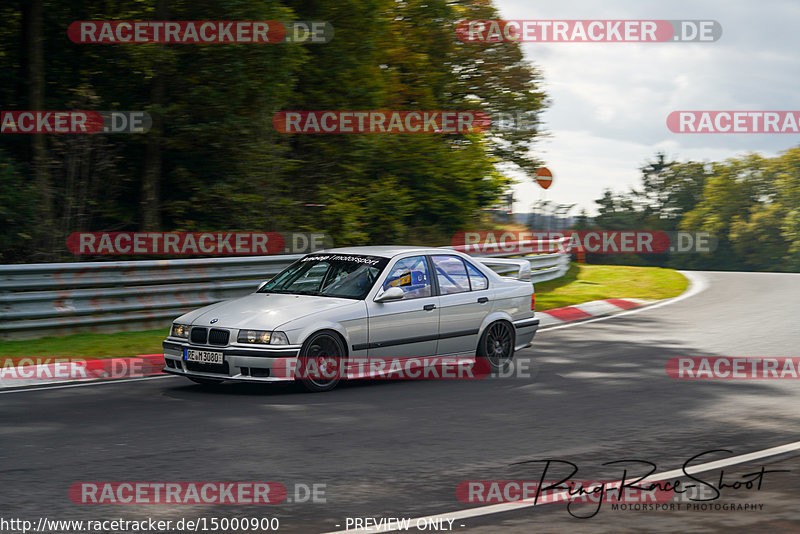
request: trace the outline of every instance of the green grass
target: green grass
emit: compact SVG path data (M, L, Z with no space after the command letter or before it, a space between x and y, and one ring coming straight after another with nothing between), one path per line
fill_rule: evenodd
M536 284L536 310L540 311L595 300L610 298L628 298L659 299L677 296L686 289L688 282L682 275L673 270L658 268L572 264L565 276L553 281ZM168 333L167 329L133 332L123 332L111 334L84 333L58 337L50 337L34 340L6 341L0 342L0 365L5 358L106 358L162 353L161 343Z
M16 360L20 358L103 358L133 356L138 355L163 353L161 343L167 336L169 329L165 329L107 334L91 333L81 333L58 337L48 337L31 340L6 341L0 342L0 362L6 358L12 358Z
M663 299L680 295L688 286L688 280L675 270L653 267L636 267L609 265L590 265L573 263L566 274L559 279L536 284L536 310L541 311L600 299L617 298Z

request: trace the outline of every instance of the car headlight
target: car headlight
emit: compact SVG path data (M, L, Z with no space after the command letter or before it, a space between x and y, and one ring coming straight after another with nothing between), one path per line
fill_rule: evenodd
M173 323L171 333L172 336L180 338L188 339L190 329L190 325L188 325Z
M248 330L240 330L238 334L237 341L241 343L268 344L288 344L288 338L284 332L276 331Z

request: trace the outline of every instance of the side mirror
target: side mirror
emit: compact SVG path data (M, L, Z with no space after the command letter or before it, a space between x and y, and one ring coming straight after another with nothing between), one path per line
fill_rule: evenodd
M375 298L375 302L385 302L397 300L400 300L404 298L404 293L402 289L398 287L390 287L378 296Z
M264 287L267 284L269 280L264 280L266 281L261 282L258 287L256 291L258 291Z

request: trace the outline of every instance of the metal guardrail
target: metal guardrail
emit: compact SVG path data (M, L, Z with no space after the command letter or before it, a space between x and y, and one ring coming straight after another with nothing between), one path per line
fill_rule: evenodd
M79 331L116 331L167 327L172 319L191 309L252 292L261 281L276 274L303 255L277 255L269 256L137 261L0 265L0 337L7 338L39 337L43 334L61 334Z
M166 328L174 318L192 309L253 292L260 282L276 274L303 255L277 255L197 259L0 265L0 338L20 339L84 331L111 332L152 328ZM535 283L560 277L569 267L569 254L560 253L524 256L531 264L531 281ZM518 268L498 265L492 268L503 274ZM510 254L502 253L475 255L497 257Z

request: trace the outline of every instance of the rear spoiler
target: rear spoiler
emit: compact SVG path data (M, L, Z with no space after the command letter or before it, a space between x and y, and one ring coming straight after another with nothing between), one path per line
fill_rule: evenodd
M502 276L510 277L522 281L531 281L531 266L529 261L525 259L488 258L483 257L473 257L473 259L487 266Z

